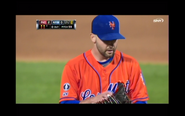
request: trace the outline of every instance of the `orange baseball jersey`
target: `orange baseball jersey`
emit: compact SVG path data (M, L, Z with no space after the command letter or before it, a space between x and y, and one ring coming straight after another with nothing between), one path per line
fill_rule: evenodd
M79 100L79 101L87 99L90 97L93 97L101 93L106 91L115 89L117 82L121 81L125 84L126 90L126 91L128 95L132 101L132 103L136 103L138 101L145 101L149 100L147 90L143 76L142 71L138 63L135 58L132 57L117 50L116 50L115 54L111 63L104 67L95 59L91 52L91 50L88 50L88 51L70 60L66 65L63 71L61 82L60 94L60 98L59 102L70 100Z

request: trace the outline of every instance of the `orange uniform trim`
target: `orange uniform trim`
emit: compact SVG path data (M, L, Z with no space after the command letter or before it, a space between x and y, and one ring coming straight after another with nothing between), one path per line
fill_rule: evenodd
M70 100L78 100L76 98L72 97L64 97L60 98L60 101L59 102Z

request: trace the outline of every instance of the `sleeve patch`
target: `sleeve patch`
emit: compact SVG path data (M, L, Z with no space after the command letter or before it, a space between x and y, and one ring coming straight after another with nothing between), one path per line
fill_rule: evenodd
M69 83L65 83L63 86L63 88L66 92L67 91L70 89L70 84Z

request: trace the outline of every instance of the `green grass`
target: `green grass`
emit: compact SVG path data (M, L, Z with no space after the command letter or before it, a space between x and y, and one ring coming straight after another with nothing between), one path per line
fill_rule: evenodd
M16 103L58 103L59 100L61 76L65 63L46 63L42 62L38 63L34 63L16 62ZM150 99L147 103L169 103L168 100L169 96L168 89L169 89L168 82L168 65L159 65L145 64L141 64L141 67L143 71Z
M145 64L141 64L141 68L143 72L144 77L145 79L148 92L150 100L149 99L148 103L169 103L169 78L168 65L163 65L157 64L159 65Z
M58 103L59 99L60 86L61 78L62 70L63 72L64 63L30 63L16 62L16 103Z

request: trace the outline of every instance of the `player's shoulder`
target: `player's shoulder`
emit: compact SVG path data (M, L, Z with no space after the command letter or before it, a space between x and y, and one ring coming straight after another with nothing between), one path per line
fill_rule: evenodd
M132 56L125 53L122 53L124 58L126 61L130 61L137 62L136 58Z
M84 59L83 53L69 60L66 65L70 65L69 66L80 64Z
M92 58L91 51L92 50L89 50L85 52L69 60L66 65L71 66L79 66L85 64L86 64L86 60L87 58L91 59Z
M120 51L118 51L122 53L123 57L123 61L129 63L138 63L137 59L134 57L128 54L124 53ZM117 53L118 55L118 52Z

